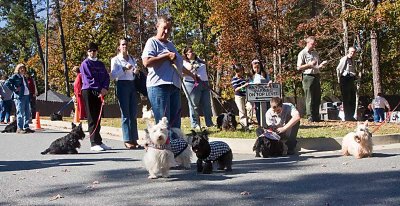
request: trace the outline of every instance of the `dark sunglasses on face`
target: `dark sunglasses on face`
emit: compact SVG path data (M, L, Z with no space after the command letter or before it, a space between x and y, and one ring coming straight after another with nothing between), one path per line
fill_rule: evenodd
M97 50L91 49L89 49L88 52L97 52Z

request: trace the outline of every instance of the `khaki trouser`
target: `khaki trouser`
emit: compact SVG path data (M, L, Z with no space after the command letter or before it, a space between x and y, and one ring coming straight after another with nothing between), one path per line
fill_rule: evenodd
M235 102L238 108L239 112L239 121L242 125L247 126L247 120L246 105L246 98L245 96L241 96L235 95Z

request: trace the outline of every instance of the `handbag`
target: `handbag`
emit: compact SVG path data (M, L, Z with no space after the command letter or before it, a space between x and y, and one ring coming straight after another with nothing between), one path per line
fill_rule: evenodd
M136 90L144 96L146 97L148 96L147 91L146 82L147 76L144 72L140 71L139 72L138 74L134 74L134 82Z

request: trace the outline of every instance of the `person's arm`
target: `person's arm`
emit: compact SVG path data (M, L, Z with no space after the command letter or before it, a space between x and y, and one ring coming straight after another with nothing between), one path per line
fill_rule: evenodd
M14 92L18 92L20 89L21 88L17 86L15 82L16 82L16 78L18 78L18 76L14 74L15 75L13 75L8 79L6 80L5 84L10 90Z
M122 65L118 64L118 60L117 57L115 57L111 59L111 69L110 76L112 80L113 80L123 75L124 73L124 69L123 71Z
M296 110L291 109L294 111L291 112L291 116L292 116L288 123L286 123L283 127L277 128L277 132L279 133L283 133L292 127L298 122L299 122L301 118L299 112Z
M145 67L152 67L157 64L161 63L165 61L170 61L172 62L175 58L176 54L172 52L168 52L168 53L157 55L159 56L151 57L144 57L142 62Z
M336 69L337 77L337 82L340 83L340 77L342 72L341 72L344 66L343 63L344 58L341 58L338 65Z
M244 83L246 84L236 87L234 91L236 92L248 86L249 83L248 82Z
M297 63L297 70L303 71L309 69L313 68L313 67L318 63L314 60L308 63L305 63L304 58L303 52L300 52L298 56Z
M102 62L105 76L104 77L103 82L100 83L101 87L102 87L101 91L101 95L104 96L108 93L109 86L110 80L110 76L109 76L104 64Z
M384 103L385 105L388 109L389 112L391 109L389 104L387 100L385 99L384 98Z

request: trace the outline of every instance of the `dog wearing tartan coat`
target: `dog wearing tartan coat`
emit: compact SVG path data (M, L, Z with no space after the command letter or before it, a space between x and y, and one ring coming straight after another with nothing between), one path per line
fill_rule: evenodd
M232 151L228 144L222 141L215 141L209 142L208 137L208 132L204 130L198 133L192 130L192 149L194 153L196 153L197 159L198 157L197 164L197 172L201 172L204 174L211 174L213 169L212 162L218 162L218 170L232 171L232 162L233 156ZM204 166L202 165L204 161Z
M171 150L173 153L178 167L183 167L183 169L190 169L191 167L191 162L192 152L190 147L188 143L188 139L186 135L185 136L179 128L171 128L170 137L170 142Z

